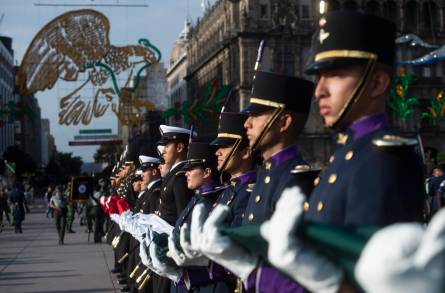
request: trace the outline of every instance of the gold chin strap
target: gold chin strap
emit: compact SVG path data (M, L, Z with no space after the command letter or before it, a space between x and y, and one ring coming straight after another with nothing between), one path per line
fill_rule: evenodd
M238 139L237 139L230 152L228 156L223 163L223 164L220 171L225 171L229 163L233 158L235 153L238 149L242 140L242 138Z
M267 132L278 117L284 110L285 109L284 105L279 104L281 105L275 109L272 115L272 116L267 122L265 126L260 134L254 143L252 147L251 146L252 151L255 151L257 148L259 144L264 137Z
M347 120L348 114L352 113L353 107L359 100L362 96L370 80L371 75L374 71L377 60L377 55L373 54L368 60L366 65L365 70L361 78L352 92L351 96L342 108L335 122L331 125L325 125L329 128L340 130L348 122Z

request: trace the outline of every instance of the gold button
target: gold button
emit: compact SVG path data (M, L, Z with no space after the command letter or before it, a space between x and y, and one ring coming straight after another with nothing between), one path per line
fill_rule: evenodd
M333 155L329 158L329 163L333 163L333 162L335 158Z
M345 156L345 160L351 160L354 154L353 151L348 151Z
M328 181L330 184L334 184L335 183L337 179L337 175L334 173L335 174L331 174L328 180Z
M258 203L261 201L261 196L259 195L257 195L255 199L255 202Z
M323 210L324 206L323 202L319 201L317 207L317 211L320 212Z
M232 186L236 186L236 182L234 181L232 181L231 184Z
M166 191L166 187L165 186L163 190Z
M304 202L303 208L306 213L309 209L309 207L310 207L308 202L306 202L308 201Z
M270 179L271 181L270 176L266 176L264 179L264 181L266 184L270 183Z
M320 177L318 177L314 179L314 186L317 186L318 185L320 181Z
M270 170L272 165L271 162L266 162L265 166L266 170Z
M248 217L248 219L250 222L253 221L254 217L254 214L252 213L250 213Z

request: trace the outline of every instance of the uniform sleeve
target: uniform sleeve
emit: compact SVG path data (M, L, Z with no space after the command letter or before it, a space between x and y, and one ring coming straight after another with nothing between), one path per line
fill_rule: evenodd
M285 292L302 293L304 292L304 288L296 282L287 277L283 274L274 268L263 263L249 276L247 287L246 289L247 293L262 292L262 293Z
M175 203L176 203L177 215L180 215L183 209L185 208L192 197L193 194L192 191L187 188L186 178L182 175L178 175L174 180L173 187L173 192Z
M347 216L345 220L345 225L386 225L397 222L421 221L424 197L423 177L421 164L412 152L400 150L379 150L370 153L367 157L360 161L360 165L353 169L351 183L349 186L346 207L347 211Z

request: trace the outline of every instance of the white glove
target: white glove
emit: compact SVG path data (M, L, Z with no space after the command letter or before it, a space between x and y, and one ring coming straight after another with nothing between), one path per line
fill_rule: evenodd
M132 215L133 215L131 211L130 210L123 212L120 216L119 223L118 221L119 226L122 231L126 231L125 228L128 225L129 221L132 221Z
M204 224L203 229L203 235L201 245L201 252L210 259L226 268L235 274L243 280L244 284L247 284L248 277L255 268L258 262L258 258L254 255L235 243L227 236L221 234L218 228L229 214L230 210L229 207L222 205L217 205Z
M411 292L434 293L445 292L445 284L443 278L445 274L445 209L435 215L426 230L419 224L395 224L387 227L375 233L366 245L355 268L355 277L362 287L369 293L384 292L398 293L403 292Z
M110 214L110 219L117 224L119 224L120 219L120 215L118 214Z
M190 257L179 249L178 248L176 244L174 233L173 232L170 236L169 234L168 243L169 251L167 252L167 256L173 259L178 266L207 266L209 262L208 259L202 256L192 257ZM185 230L181 229L180 236L181 240L180 241L182 249L184 250L183 244L183 235L184 231Z
M289 276L312 292L323 293L331 293L338 292L343 279L343 272L322 256L300 242L296 235L297 226L303 215L303 205L305 198L299 187L292 187L284 190L276 205L276 209L270 220L262 224L261 229L261 235L269 242L268 253L268 258L272 265L284 272Z
M205 220L208 216L209 212L204 204L198 204L194 207L191 219L190 232L190 249L198 253L201 249L203 238L203 227ZM185 251L186 255L188 253ZM183 228L186 229L186 227ZM181 245L182 247L182 242Z
M156 254L157 246L155 242L152 242L149 247L149 252L152 263L155 273L156 273L161 276L168 278L173 281L178 283L181 278L182 274L182 269L178 268L178 267L167 264L164 263L160 261Z

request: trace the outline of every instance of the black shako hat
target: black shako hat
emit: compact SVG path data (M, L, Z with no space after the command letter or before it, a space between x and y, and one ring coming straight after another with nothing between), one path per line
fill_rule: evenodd
M251 114L260 113L281 108L299 113L309 113L311 101L315 87L313 82L304 79L262 71L255 71L254 78L252 84L252 91L249 105L241 111L244 113Z
M129 165L136 164L138 160L138 157L136 153L132 151L128 151L125 156L124 166L125 165Z
M217 138L213 140L210 144L217 146L225 146L232 145L236 143L240 143L245 142L247 145L248 141L244 124L249 115L243 113L227 112L222 112L220 118L218 128Z
M193 142L189 144L186 163L182 169L191 169L197 167L208 167L212 169L216 169L216 157L215 153L216 151L216 147L209 144L210 143L198 142Z
M372 59L390 66L394 67L395 53L396 26L392 21L377 16L359 13L357 12L333 11L320 18L318 35L314 36L314 45L313 43L314 56L311 64L306 68L305 73L312 74L321 69L341 67L345 67L367 61Z

